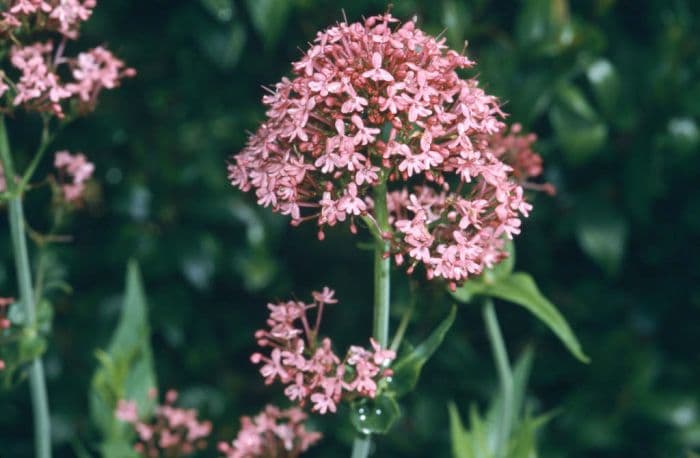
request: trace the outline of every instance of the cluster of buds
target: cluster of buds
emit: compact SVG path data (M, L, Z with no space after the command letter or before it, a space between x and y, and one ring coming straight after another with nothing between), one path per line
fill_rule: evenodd
M115 414L117 419L129 423L137 434L138 440L133 449L145 458L156 458L162 456L186 456L206 447L205 438L211 433L212 425L209 421L198 421L196 410L178 408L174 406L178 396L176 390L169 390L165 396L165 403L156 407L155 416L143 422L139 417L136 401L127 400L119 400ZM157 394L153 390L150 394L154 399Z
M319 339L319 331L324 305L336 303L334 292L326 287L320 292L312 292L313 301L309 304L299 301L291 301L268 305L270 316L267 322L269 329L259 330L255 335L259 346L272 349L269 355L254 353L251 358L254 364L263 363L260 372L268 385L277 380L286 385L284 392L287 397L303 406L309 400L312 404L312 410L321 414L335 412L341 399L352 399L358 397L375 397L379 381L391 375L388 365L395 359L395 352L381 347L377 342L371 339L372 350L352 345L342 359L333 351L330 338ZM314 325L312 328L308 310L316 311Z
M64 118L66 107L72 107L78 114L93 110L102 89L116 88L122 78L134 76L135 72L103 47L97 47L71 58L64 55L67 40L77 39L80 24L89 18L96 4L95 0L15 0L0 2L0 9L5 6L0 23L0 44L12 45L9 51L11 68L0 70L0 97L10 94L11 105L3 109L8 110L12 107L20 106L29 111L48 112L60 118ZM24 38L30 38L34 32L53 32L59 34L60 43L56 47L52 41L24 43ZM60 74L69 74L71 79L63 81Z
M247 145L228 166L230 182L244 191L254 190L259 204L291 217L293 225L316 218L321 239L324 227L349 220L353 230L355 218L362 217L380 229L382 212L375 208L377 189L388 189L391 206L390 231L382 231L398 264L406 263L410 271L422 262L428 277L441 277L454 285L505 258L504 237L511 238L520 232L521 218L527 216L532 206L524 200L520 172L507 162L513 157L526 160L528 175L535 171L536 155L510 154L511 147L530 149L533 137L520 136L517 128L506 135L503 113L496 98L481 90L476 79L462 79L457 72L473 67L474 63L464 55L447 48L445 41L423 33L413 22L401 24L389 14L367 18L363 23L341 23L318 34L312 46L293 67L294 78L284 78L263 98L267 119L250 138Z
M304 423L308 416L299 408L293 408L282 410L269 404L263 411L254 417L242 416L241 421L241 429L235 439L230 443L223 442L219 443L218 448L225 458L264 458L268 457L285 458L296 458L322 437L320 433L306 430Z
M78 201L83 194L85 183L92 175L94 171L94 164L88 161L84 155L80 153L72 155L67 151L60 151L55 154L54 165L57 169L59 173L59 179L63 196L66 201L71 202Z
M10 327L11 323L7 316L8 314L8 309L11 304L15 302L13 298L0 297L0 337L2 337L7 331ZM4 370L6 365L3 359L0 357L0 371Z

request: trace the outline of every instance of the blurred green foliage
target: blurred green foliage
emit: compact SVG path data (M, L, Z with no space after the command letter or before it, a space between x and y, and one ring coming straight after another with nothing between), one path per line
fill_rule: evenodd
M501 98L512 118L538 134L548 179L559 189L556 197L537 196L534 212L517 243L517 269L529 272L566 317L593 362L578 364L546 329L520 308L498 302L499 317L512 355L528 345L536 346L528 396L536 414L561 407L538 441L541 457L678 457L700 448L700 361L697 350L700 303L700 159L700 4L692 0L529 0L506 2L447 0L395 0L392 12L407 20L415 15L423 29L445 35L451 46L461 50L465 39L483 85ZM97 113L63 131L56 145L86 152L96 162L98 182L91 188L85 209L72 217L64 231L73 234L72 243L53 246L43 257L54 281L70 282L73 293L53 292L54 329L46 359L57 456L70 456L97 447L97 432L89 417L87 393L96 366L95 349L106 347L119 319L123 269L130 256L141 262L147 292L156 370L161 388L181 388L183 402L197 407L217 425L216 438L233 438L240 415L255 413L269 400L283 401L280 390L265 387L248 358L254 347L253 332L263 324L266 300L302 295L327 283L337 289L341 302L326 317L324 330L344 344L366 340L370 333L371 255L356 248L358 239L341 230L328 232L325 242L317 241L313 225L294 228L231 188L225 178L225 159L242 147L246 135L263 117L261 85L277 82L317 30L342 18L341 7L350 20L386 10L386 1L275 0L126 0L100 3L82 38L87 45L106 42L140 74L105 97ZM484 406L498 387L478 307L462 307L442 346L425 366L416 391L402 398L402 417L389 435L380 439L381 456L451 456L448 404ZM30 405L26 386L0 395L0 456L31 457ZM422 283L406 341L421 342L447 314L451 301L442 286ZM347 414L315 422L328 436L309 456L346 456L352 436ZM5 216L0 222L0 292L14 292ZM394 274L394 327L413 298L404 274ZM25 118L10 120L11 140L31 140ZM48 215L30 209L27 218L37 231L47 226Z

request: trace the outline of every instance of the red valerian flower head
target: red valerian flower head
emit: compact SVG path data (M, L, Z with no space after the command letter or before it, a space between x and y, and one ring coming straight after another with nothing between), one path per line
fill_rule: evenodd
M354 219L361 217L372 224L378 213L372 196L377 187L388 187L390 206L390 231L381 231L397 261L406 263L410 271L421 262L429 277L441 277L455 284L505 258L503 237L511 238L520 232L521 218L527 216L532 206L524 200L520 170L505 152L532 144L528 136L516 145L504 145L504 116L497 99L480 88L477 79L463 79L458 72L475 65L468 57L447 48L444 41L423 33L414 22L399 23L390 13L350 24L344 22L318 33L310 49L293 66L293 78L284 78L263 97L267 118L249 139L246 147L230 161L228 172L233 185L245 191L254 191L259 204L291 217L293 224L316 218L323 238L323 228L348 220L354 230ZM524 159L528 176L538 173L535 153Z

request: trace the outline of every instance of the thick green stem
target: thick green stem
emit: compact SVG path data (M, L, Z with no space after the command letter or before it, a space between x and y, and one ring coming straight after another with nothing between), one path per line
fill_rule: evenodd
M374 338L378 341L381 347L386 348L388 344L389 336L390 287L390 271L389 242L383 239L383 235L388 232L389 228L386 194L386 185L383 184L375 188L374 199L375 218L382 232L380 239L376 241L377 245L374 251L374 313L373 334Z
M25 311L30 327L36 329L36 304L34 296L25 229L25 221L23 211L21 190L17 185L4 119L0 116L0 159L3 165L7 191L9 195L8 210L13 252L15 263L20 299ZM30 386L34 419L34 427L36 454L38 458L51 458L50 423L48 401L43 365L41 359L37 358L32 363L29 370Z
M387 348L389 337L390 291L390 259L387 255L389 251L389 242L382 237L389 231L387 200L387 191L386 184L382 183L376 186L374 193L374 215L380 232L375 235L376 241L376 247L374 251L374 303L373 326L373 336L382 348ZM352 458L367 458L371 447L371 437L367 435L359 435L354 439Z
M502 409L500 413L498 425L498 438L496 446L496 457L504 457L507 450L512 424L513 414L512 410L513 400L513 376L507 352L494 307L492 299L485 299L483 310L483 315L499 378L502 392Z

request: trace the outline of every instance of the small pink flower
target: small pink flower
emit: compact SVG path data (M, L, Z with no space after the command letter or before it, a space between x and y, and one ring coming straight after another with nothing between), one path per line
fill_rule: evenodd
M334 297L335 291L325 286L320 292L315 291L311 293L314 300L320 303L330 304L334 304L338 302Z
M383 81L387 82L394 81L394 77L387 71L381 68L382 66L382 56L379 52L372 53L371 63L372 61L372 69L365 72L361 75L365 78L371 79L378 82Z

